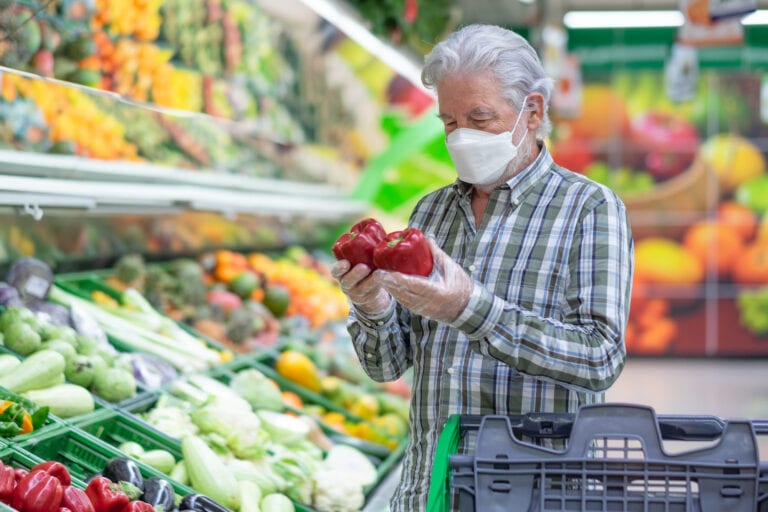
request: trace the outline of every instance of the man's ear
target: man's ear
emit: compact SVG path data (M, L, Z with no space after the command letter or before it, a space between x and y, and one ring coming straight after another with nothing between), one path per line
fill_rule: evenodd
M528 118L527 127L531 132L536 132L543 122L545 109L544 108L544 97L539 93L530 93L526 101L526 108L530 113Z

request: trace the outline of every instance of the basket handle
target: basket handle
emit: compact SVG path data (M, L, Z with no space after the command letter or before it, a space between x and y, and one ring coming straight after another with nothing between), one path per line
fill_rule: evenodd
M607 437L627 438L632 436L643 440L644 457L649 458L663 459L664 455L662 448L661 436L654 410L647 406L631 404L596 404L582 406L577 413L571 433L570 443L567 450L569 454L581 457L588 455L592 443L596 438Z

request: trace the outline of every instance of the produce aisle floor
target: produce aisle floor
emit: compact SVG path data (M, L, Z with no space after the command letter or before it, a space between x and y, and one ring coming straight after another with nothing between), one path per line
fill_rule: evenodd
M724 418L768 419L768 359L629 359L621 377L607 393L607 401L642 404L652 406L658 414L715 415ZM388 498L399 478L399 466L380 486L365 508L363 512L382 512L386 510ZM761 459L764 463L768 460L768 436L759 436Z

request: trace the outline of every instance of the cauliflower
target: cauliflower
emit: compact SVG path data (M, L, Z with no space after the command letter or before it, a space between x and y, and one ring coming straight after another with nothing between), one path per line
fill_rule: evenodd
M363 486L353 472L327 468L316 471L313 476L314 484L313 506L319 512L357 512L361 510L365 501Z

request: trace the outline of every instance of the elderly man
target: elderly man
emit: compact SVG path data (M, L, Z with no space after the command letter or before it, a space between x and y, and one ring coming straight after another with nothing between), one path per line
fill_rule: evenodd
M378 381L394 380L413 367L410 440L402 468L402 479L390 502L392 512L425 510L435 449L444 422L450 414L519 414L529 412L574 412L582 405L602 401L604 392L620 374L625 360L624 336L628 314L633 267L633 243L624 205L612 191L554 163L543 141L550 128L547 107L553 85L532 47L515 32L491 25L470 25L452 34L427 56L421 78L426 86L436 88L440 118L445 125L446 143L457 172L457 181L420 199L408 223L430 235L435 269L429 278L371 269L362 264L350 268L348 260L337 261L332 270L352 304L348 325L358 357L369 376Z

